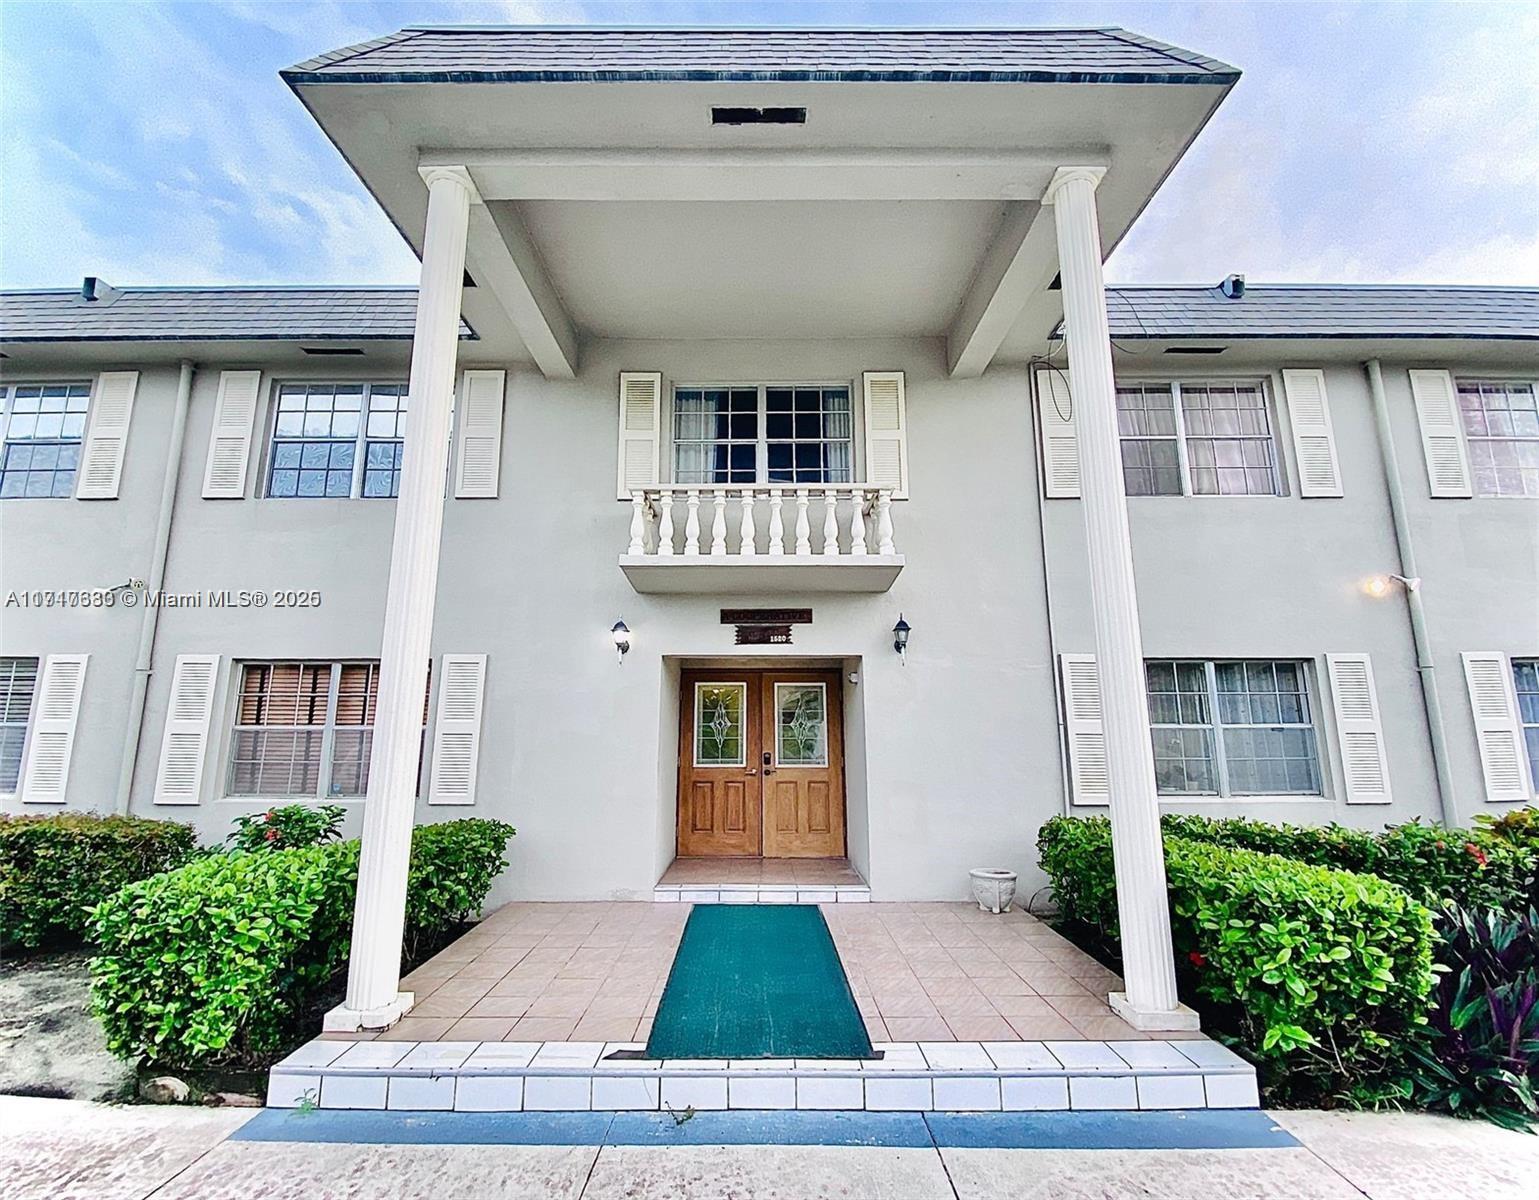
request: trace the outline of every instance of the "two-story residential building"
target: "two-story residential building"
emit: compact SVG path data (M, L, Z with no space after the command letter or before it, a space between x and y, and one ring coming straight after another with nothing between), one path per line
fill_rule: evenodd
M925 899L963 896L969 867L1010 867L1034 890L1036 830L1054 813L1112 811L1129 880L1149 891L1154 952L1164 908L1154 823L1159 808L1374 826L1414 817L1458 823L1534 798L1539 749L1539 290L1400 286L1102 287L1101 264L1236 82L1234 68L1121 31L668 31L410 30L301 64L283 77L423 259L422 288L84 288L0 295L0 786L5 812L90 809L185 818L217 840L237 815L282 802L342 802L366 841L359 925L388 950L410 823L480 813L518 826L501 898L690 898L745 879L800 883L803 898ZM388 964L354 1007L381 1012L396 984Z

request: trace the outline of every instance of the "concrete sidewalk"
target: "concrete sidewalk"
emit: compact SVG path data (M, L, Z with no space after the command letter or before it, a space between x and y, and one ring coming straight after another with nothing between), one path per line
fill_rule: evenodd
M710 1141L714 1130L737 1130L726 1142L754 1140L747 1125L679 1125L678 1144L667 1122L617 1144L600 1114L574 1114L587 1124L539 1123L532 1114L502 1116L502 1124L465 1124L463 1114L382 1114L350 1124L319 1113L279 1116L245 1111L103 1106L79 1102L0 1097L0 1195L12 1200L221 1200L228 1198L339 1200L480 1200L493 1197L640 1198L963 1200L1136 1197L1307 1200L1528 1200L1539 1177L1539 1138L1425 1115L1282 1112L1251 1122L1270 1131L1248 1143L1209 1149L1126 1149L997 1148L999 1119L951 1117L921 1140L913 1134L931 1127L916 1116L882 1122L854 1113L836 1127L845 1144L724 1144ZM1173 1130L1180 1114L1111 1115L1069 1114L1036 1129L1063 1133L1062 1145L1117 1142L1107 1129ZM722 1122L752 1114L709 1114ZM518 1129L510 1143L496 1130Z

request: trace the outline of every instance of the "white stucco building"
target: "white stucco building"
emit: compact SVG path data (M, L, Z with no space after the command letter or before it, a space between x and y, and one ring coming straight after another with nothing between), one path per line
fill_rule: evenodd
M1103 287L1101 265L1239 78L1234 68L1121 31L658 31L411 30L302 63L282 76L423 260L421 289L84 288L0 295L0 786L5 811L113 810L186 819L217 840L236 815L284 801L343 802L365 843L353 1007L378 1014L392 1003L406 842L412 822L485 814L518 826L498 898L649 898L675 857L844 858L877 900L961 897L972 866L1014 868L1033 891L1037 828L1060 812L1113 812L1124 900L1130 1014L1175 1019L1155 821L1160 808L1375 826L1412 817L1457 822L1533 798L1539 753L1539 289L1319 286Z

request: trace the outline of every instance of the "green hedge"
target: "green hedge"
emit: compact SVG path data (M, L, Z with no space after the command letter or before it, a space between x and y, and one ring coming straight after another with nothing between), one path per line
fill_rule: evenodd
M0 945L31 949L47 944L75 944L88 932L90 909L126 885L183 864L197 852L193 828L175 822L83 813L63 813L45 816L0 816Z
M111 1049L124 1058L143 1058L173 1066L260 1062L302 1035L348 954L360 843L351 841L273 851L221 853L125 888L94 911L94 932L102 953L92 961L94 1005ZM414 833L408 884L406 946L478 913L493 880L506 865L505 850L514 829L500 822L473 819L419 827Z
M1231 1033L1261 1068L1272 1099L1374 1098L1395 1084L1403 1043L1424 1038L1432 984L1432 914L1404 890L1381 879L1251 851L1167 836L1164 847L1174 943L1185 992L1216 1010L1212 1024ZM1042 863L1064 915L1116 938L1117 920L1109 822L1105 819L1054 818L1043 827L1039 840Z
M1425 904L1436 908L1449 899L1465 908L1522 912L1533 897L1537 855L1532 847L1481 830L1447 830L1410 821L1375 833L1332 824L1316 827L1275 824L1244 818L1211 818L1187 814L1166 814L1161 820L1166 836L1276 854L1303 862L1377 876L1405 888Z

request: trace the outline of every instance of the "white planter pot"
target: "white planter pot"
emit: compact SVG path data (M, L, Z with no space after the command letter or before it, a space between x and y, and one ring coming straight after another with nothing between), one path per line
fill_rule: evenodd
M1017 872L996 868L977 868L970 871L973 896L981 909L998 915L1009 909L1016 891Z

